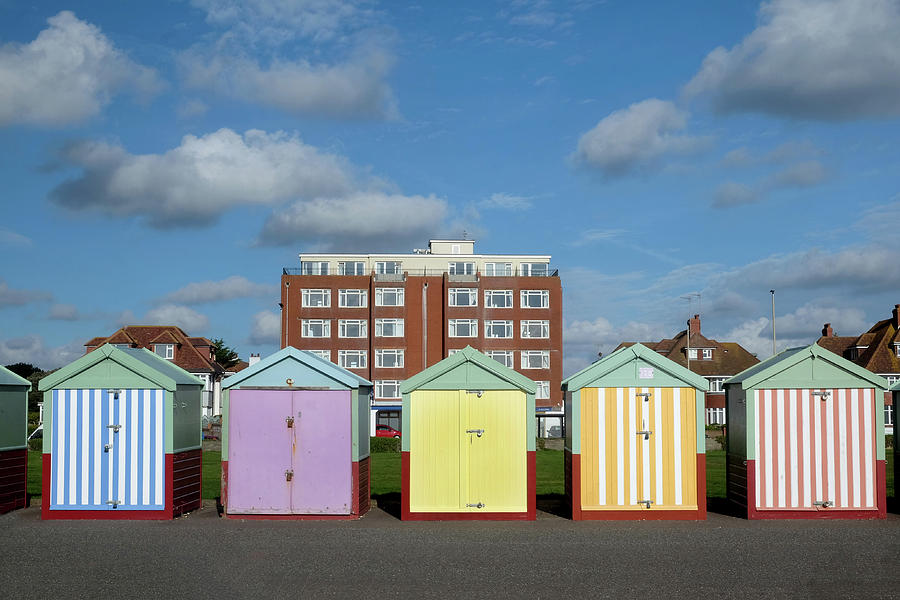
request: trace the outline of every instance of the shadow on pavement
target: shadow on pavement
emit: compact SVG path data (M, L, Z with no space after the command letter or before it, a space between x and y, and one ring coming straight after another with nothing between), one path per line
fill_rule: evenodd
M401 519L401 496L399 492L389 492L391 493L377 494L373 494L372 498L377 503L377 507L381 509L388 514L399 520Z
M537 510L567 519L571 519L571 509L567 502L564 494L539 494L536 498L536 506Z
M746 518L746 512L744 511L738 506L728 501L727 498L717 497L707 497L707 512L715 513L738 518Z

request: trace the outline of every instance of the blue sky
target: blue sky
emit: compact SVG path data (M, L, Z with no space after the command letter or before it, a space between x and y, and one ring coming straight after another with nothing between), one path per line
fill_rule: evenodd
M471 234L478 252L551 254L563 282L565 375L624 340L669 338L693 312L701 312L706 336L740 342L763 358L771 353L769 289L776 288L776 323L781 347L813 342L826 321L841 335L857 334L888 315L900 298L900 240L895 231L900 212L900 4L892 0L774 0L770 2L548 2L528 0L447 3L257 0L57 3L0 1L0 254L0 364L23 361L52 369L82 354L84 341L125 324L176 323L193 335L223 338L242 355L275 351L278 341L278 284L282 266L296 266L300 251L409 251L435 237Z

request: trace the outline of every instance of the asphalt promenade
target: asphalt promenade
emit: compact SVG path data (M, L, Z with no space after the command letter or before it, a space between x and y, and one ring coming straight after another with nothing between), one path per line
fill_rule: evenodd
M900 515L891 515L884 521L791 521L751 522L714 513L704 522L574 522L540 511L536 523L443 522L404 523L378 508L357 522L244 521L219 518L213 505L171 522L41 521L38 506L0 516L0 598L318 598L322 597L487 598L900 598Z

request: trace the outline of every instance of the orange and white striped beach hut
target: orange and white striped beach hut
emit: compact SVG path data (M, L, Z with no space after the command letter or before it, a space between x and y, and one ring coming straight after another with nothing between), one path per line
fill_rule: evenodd
M883 397L888 385L886 380L816 345L784 351L728 380L725 384L727 419L727 498L750 519L810 518L885 518L886 509L884 422Z

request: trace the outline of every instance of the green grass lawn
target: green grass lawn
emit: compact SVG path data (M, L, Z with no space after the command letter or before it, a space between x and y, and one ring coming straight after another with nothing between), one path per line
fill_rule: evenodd
M372 495L381 495L401 492L401 454L396 452L372 453ZM556 450L544 450L536 452L537 495L564 494L563 452ZM707 455L707 496L713 498L725 498L725 451L709 451ZM221 453L217 451L204 451L203 456L203 467L202 498L213 499L220 495ZM36 496L41 495L41 452L31 450L28 457L28 479L27 490L29 495ZM892 497L894 493L893 451L889 449L887 453L887 496Z

